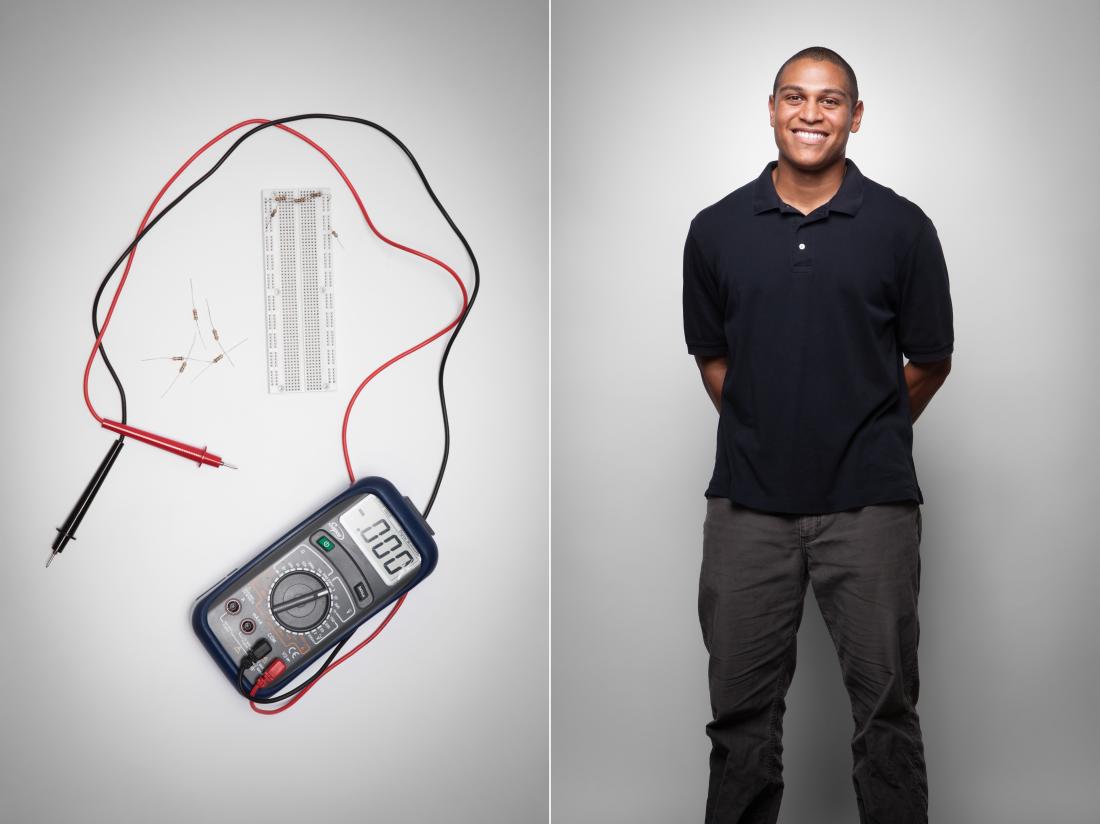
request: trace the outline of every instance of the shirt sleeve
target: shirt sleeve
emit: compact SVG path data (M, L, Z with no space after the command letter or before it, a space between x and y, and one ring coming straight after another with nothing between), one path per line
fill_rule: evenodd
M947 358L953 352L953 316L948 273L941 245L934 224L925 216L924 223L903 264L899 306L898 341L901 351L913 362L933 362Z
M693 231L689 231L685 245L683 269L683 311L684 329L688 352L693 355L714 356L727 354L727 347L724 331L724 308L721 301L716 277L709 263L704 256Z

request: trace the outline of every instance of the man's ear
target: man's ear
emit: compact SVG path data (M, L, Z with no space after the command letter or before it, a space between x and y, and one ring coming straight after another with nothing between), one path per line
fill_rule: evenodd
M860 126L864 109L864 105L862 100L859 100L853 110L852 125L850 131L854 133L857 132Z

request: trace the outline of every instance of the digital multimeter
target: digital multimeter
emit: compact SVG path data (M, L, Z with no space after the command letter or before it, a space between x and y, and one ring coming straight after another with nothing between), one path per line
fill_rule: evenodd
M378 612L418 584L435 568L438 555L432 532L416 508L390 482L378 477L368 477L356 482L197 599L192 612L193 629L217 663L236 686L242 662L257 643L265 638L271 645L270 653L244 670L245 686L249 690L266 668L279 657L287 668L280 676L256 692L259 697L269 697Z

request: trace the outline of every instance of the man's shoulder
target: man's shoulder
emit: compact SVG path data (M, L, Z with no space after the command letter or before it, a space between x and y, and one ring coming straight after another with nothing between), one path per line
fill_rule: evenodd
M691 233L700 238L717 231L727 232L736 221L747 219L752 216L753 181L750 181L699 211L691 221Z
M929 219L920 206L891 188L869 178L863 175L863 205L868 208L868 213L889 221L903 228L918 231Z

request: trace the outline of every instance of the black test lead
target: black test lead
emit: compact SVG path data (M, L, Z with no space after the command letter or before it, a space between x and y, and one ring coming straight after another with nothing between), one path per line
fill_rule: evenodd
M450 450L450 428L443 383L444 371L454 342L479 291L480 281L479 268L471 247L435 194L418 162L409 149L389 130L372 121L352 116L316 113L285 117L272 120L257 118L243 121L221 132L192 155L164 185L147 210L135 236L101 280L92 304L92 328L96 338L84 370L84 398L89 411L100 424L121 434L117 444L103 461L58 533L50 560L75 538L75 531L111 468L126 434L144 442L209 465L237 468L223 462L211 463L202 459L206 451L135 429L128 431L126 393L103 345L103 339L134 260L138 244L161 219L216 171L245 139L265 129L275 127L299 138L322 154L336 170L350 189L372 232L389 245L433 262L443 267L458 281L463 293L463 310L458 319L443 330L397 358L403 357L452 329L452 334L445 345L438 372L438 386L444 433L443 458L423 516L431 510L441 485ZM433 203L460 241L473 266L474 285L467 305L465 288L455 272L435 258L386 238L374 226L351 182L329 154L306 136L291 128L286 124L309 119L331 120L356 123L379 131L398 147L411 163ZM217 162L154 216L153 212L170 187L196 159L217 142L243 126L253 127L239 137ZM98 355L118 389L121 420L117 423L105 420L92 405L89 390L90 370ZM99 316L100 301L112 276L126 262L101 328ZM345 461L350 473L350 463L345 444ZM197 311L192 297L193 320Z
M126 436L196 462L200 466L223 467L236 470L236 466L225 461L219 456L209 452L205 447L196 447L139 429L130 425L103 419L100 425L120 436L112 445L62 526L57 529L58 534L51 546L51 553L46 563L47 569L56 555L60 554L70 540L75 540L75 532L109 472L124 444Z
M451 433L444 386L444 373L454 342L465 323L480 290L480 270L473 250L438 198L413 154L393 133L374 122L353 116L313 113L270 120L257 118L240 122L219 134L194 153L164 185L142 219L138 232L101 281L92 305L92 327L96 338L84 370L84 398L90 413L101 425L120 436L59 533L57 554L74 535L75 529L110 468L126 435L206 465L236 468L207 452L127 425L127 403L124 388L109 359L102 342L141 239L182 200L216 171L244 140L264 129L275 127L301 139L325 157L347 185L371 231L384 243L440 266L454 278L462 294L462 306L456 318L435 333L386 361L360 383L345 409L341 440L345 464L354 490L372 489L367 498L382 496L391 515L403 511L407 527L420 538L402 548L397 537L382 533L372 536L382 541L370 545L369 563L379 562L387 576L394 572L389 567L412 554L413 546L425 549L417 575L386 593L371 609L371 614L389 604L390 610L370 634L342 657L336 658L350 638L350 632L333 641L327 660L302 683L279 696L261 697L256 693L280 677L279 665L286 662L276 659L266 666L248 694L253 711L270 715L286 710L300 699L319 679L372 641L390 623L409 591L434 566L436 554L426 518L434 505L449 461ZM347 444L348 420L358 395L373 378L389 366L450 332L438 368L438 390L443 428L443 454L432 490L423 509L419 512L383 478L368 478L356 481ZM309 138L285 124L308 119L332 120L357 123L382 133L406 155L434 205L463 246L472 266L473 287L468 294L465 284L454 269L433 256L389 239L374 225L351 181L331 156ZM218 141L245 125L254 127L239 137L214 165L153 217L161 198L192 162ZM109 421L96 412L89 394L89 372L98 355L116 385L120 403L120 422ZM126 264L101 328L98 315L99 303L109 281L125 260ZM252 619L242 619L241 631L248 635L256 628ZM371 595L355 586L355 598L371 603ZM284 702L278 709L262 710L256 703ZM321 550L335 550L335 543L320 543ZM381 528L382 519L360 533ZM361 515L365 498L354 507ZM311 602L322 603L320 593Z
M70 540L75 540L75 532L124 444L124 437L120 434L119 438L113 443L82 494L61 527L56 530L58 534L52 543L50 555L46 562L47 569L56 556L61 553Z

